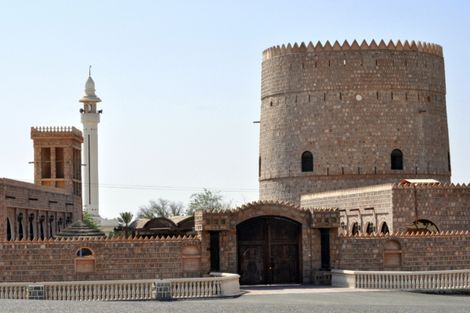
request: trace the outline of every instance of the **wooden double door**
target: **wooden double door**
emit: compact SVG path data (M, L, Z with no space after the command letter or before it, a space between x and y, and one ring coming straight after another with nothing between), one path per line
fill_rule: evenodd
M289 219L280 217L263 217L252 218L242 223L237 226L238 262L238 269L240 276L240 283L245 285L252 284L275 284L300 283L300 264L299 260L300 242L301 225L298 223Z

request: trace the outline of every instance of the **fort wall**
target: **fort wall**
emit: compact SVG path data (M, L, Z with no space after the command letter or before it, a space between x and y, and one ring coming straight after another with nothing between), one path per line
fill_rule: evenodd
M300 204L300 194L396 182L403 178L433 178L443 182L450 182L450 159L445 96L446 92L442 48L437 45L421 43L372 43L316 44L273 47L264 51L262 69L260 136L260 200L281 200ZM304 150L313 153L313 171L301 171L301 157ZM403 169L391 169L391 151L398 149L403 153Z
M379 271L384 270L411 271L445 270L462 269L466 269L470 268L470 233L468 232L449 232L418 234L395 233L390 235L380 236L373 235L351 236L339 236L337 239L337 249L334 267L338 269Z
M122 238L104 239L86 239L82 240L70 239L65 240L21 241L0 242L0 282L30 282L51 281L145 279L188 277L202 276L200 258L200 240L195 237L179 237L175 238L127 239ZM82 248L89 249L94 254L90 256L78 257L77 253Z
M386 184L349 189L313 194L303 195L301 199L301 206L306 208L323 207L339 208L341 224L345 227L340 232L352 233L352 227L354 223L358 223L360 232L366 232L367 226L371 222L375 227L375 231L380 232L385 222L390 232L402 232L413 228L413 222L420 220L427 220L436 225L440 231L470 231L470 186L457 184L409 184L405 185L397 184Z
M82 207L81 197L70 193L64 189L45 186L3 178L0 178L0 221L0 240L6 240L8 223L10 223L10 231L12 240L18 239L19 233L19 216L22 216L21 220L24 238L29 238L33 229L33 238L39 238L40 219L44 215L43 230L45 237L50 237L50 229L54 234L59 230L64 228L67 224L82 219Z

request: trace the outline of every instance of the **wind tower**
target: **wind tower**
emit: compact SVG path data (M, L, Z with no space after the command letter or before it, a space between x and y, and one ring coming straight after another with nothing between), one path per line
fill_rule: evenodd
M83 187L84 185L83 200L84 210L90 213L95 217L99 217L98 166L98 124L100 121L100 115L103 110L97 110L97 105L101 100L95 93L95 84L91 76L91 71L89 71L89 76L85 85L85 95L78 101L83 103L83 108L80 109L81 117L81 121L83 125L83 135L84 139L83 158L85 164L84 171L84 175Z

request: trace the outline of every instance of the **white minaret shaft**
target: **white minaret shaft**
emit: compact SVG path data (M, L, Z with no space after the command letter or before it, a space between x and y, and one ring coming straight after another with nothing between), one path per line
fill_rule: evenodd
M98 166L98 124L100 121L100 115L102 111L97 111L97 104L102 100L95 95L95 84L90 75L85 86L85 95L78 101L84 104L81 110L81 121L83 125L83 135L84 139L83 158L85 165L83 168L84 174L83 186L84 190L83 194L84 196L83 200L84 210L89 212L95 217L99 217Z

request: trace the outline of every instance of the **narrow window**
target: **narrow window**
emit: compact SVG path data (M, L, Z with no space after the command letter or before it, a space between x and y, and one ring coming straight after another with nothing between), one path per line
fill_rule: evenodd
M63 221L61 217L58 219L57 226L57 232L60 232L61 230L61 229L63 222Z
M427 96L427 101L430 102L431 102L431 96Z
M331 63L330 59L328 62L328 66L330 67Z
M398 149L396 149L392 151L391 156L391 169L394 170L403 170L403 153Z
M315 61L314 66L316 69L317 67L317 61Z
M343 60L343 65L346 65L347 61L346 63L346 59Z
M13 240L12 239L12 235L10 222L8 218L7 219L7 241Z
M321 251L321 269L325 270L329 270L331 268L330 259L330 229L326 228L321 228L320 231Z
M339 99L342 100L342 93L340 91L339 95Z
M259 156L258 165L259 167L258 176L261 177L261 156Z
M54 216L52 215L50 215L48 220L49 222L49 237L52 237L53 235L53 230Z
M35 214L31 213L28 218L29 222L29 239L32 240L34 239L34 224L33 226L34 219L34 215Z
M374 227L373 223L368 223L366 230L367 234L371 234L375 231L375 227Z
M377 101L379 98L379 92L377 90L376 95Z
M50 148L41 148L41 177L44 178L51 178L51 152Z
M45 216L43 214L40 218L39 223L39 235L41 240L44 240L45 239L44 224L45 220Z
M23 213L19 213L17 218L18 222L18 239L21 240L22 240L24 235L23 226L22 219L23 221Z
M408 98L408 94L409 93L405 92L405 99L407 102Z
M210 267L211 271L219 271L220 269L220 254L219 256L220 251L220 247L219 232L217 231L211 231L209 232L210 236Z
M302 63L302 69L306 68L305 67L304 63Z
M301 160L301 168L302 172L313 172L314 164L313 154L309 151L306 151L302 153Z
M56 157L56 178L64 178L64 149L62 148L57 148L55 149Z
M324 101L326 101L326 93L324 93L323 100Z
M394 98L394 95L392 91L391 93L391 100L395 99Z
M271 100L270 102L270 106L272 107L273 106L273 102Z
M359 225L356 221L352 226L352 232L351 230L352 235L358 235L360 230L359 227Z
M451 172L451 163L450 152L448 152L448 171Z
M382 225L381 229L381 233L383 234L387 234L389 233L389 229L387 224L385 221Z

